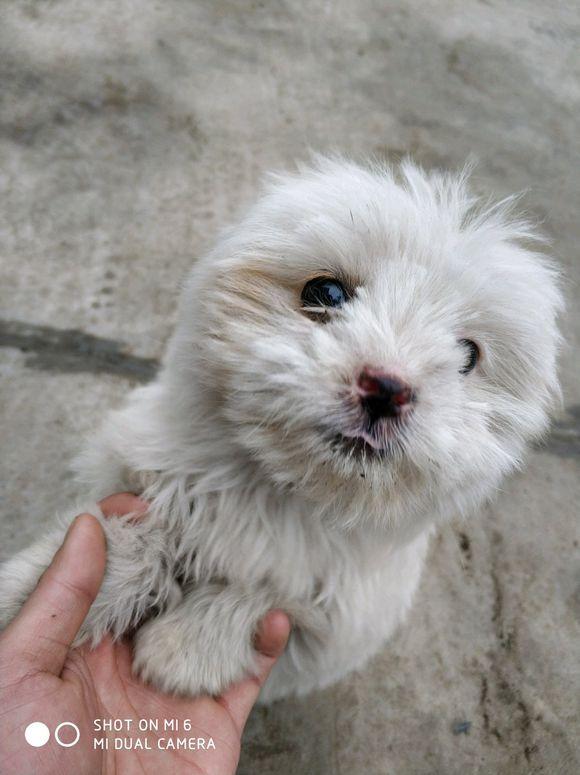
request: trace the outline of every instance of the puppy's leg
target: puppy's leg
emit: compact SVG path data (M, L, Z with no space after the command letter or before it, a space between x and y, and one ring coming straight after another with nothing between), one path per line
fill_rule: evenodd
M28 597L34 589L41 575L45 571L62 542L67 528L63 526L52 531L34 544L21 551L0 566L0 631L4 628L16 615Z
M256 671L256 655L252 641L259 621L276 603L272 591L261 588L250 589L235 585L212 583L189 591L177 607L146 623L137 633L135 641L134 668L141 677L164 691L187 695L218 694L230 685Z
M0 567L0 629L8 624L31 593L62 542L69 524L80 511L94 514L102 524L107 539L107 563L104 581L75 641L76 645L89 639L95 645L107 631L117 637L136 625L152 609L159 610L176 605L181 598L181 591L173 578L171 564L166 554L166 527L152 523L148 516L137 522L130 522L130 516L105 519L96 503L90 503L62 518L61 525L35 544L23 550Z

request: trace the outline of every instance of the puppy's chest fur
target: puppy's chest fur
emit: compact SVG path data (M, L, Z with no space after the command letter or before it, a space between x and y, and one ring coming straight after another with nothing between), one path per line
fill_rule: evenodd
M342 663L351 661L353 648L363 661L400 621L409 605L418 582L428 543L428 532L402 547L394 547L382 536L367 530L344 531L317 519L308 504L298 496L275 492L266 484L263 489L255 488L248 494L236 489L182 501L164 499L173 506L152 519L163 519L173 572L185 595L199 584L210 583L239 585L250 594L266 590L272 606L286 609L303 637L316 639L318 647L325 642L332 643L332 651L337 670L346 668ZM144 493L158 481L158 472L124 469L123 484L135 492Z
M168 504L160 509L152 508L154 521L161 519L167 531L167 545L173 549L176 573L184 580L203 579L209 575L243 583L262 583L267 579L276 585L285 598L303 599L318 603L328 600L343 586L352 584L356 578L367 579L381 573L381 569L393 559L393 549L384 539L365 531L343 531L322 522L312 515L310 506L298 497L281 493L274 495L269 487L247 494L239 490L181 499L167 497L163 490L172 489L172 482L158 487L158 499ZM122 485L135 494L144 495L159 483L160 475L157 471L138 471L126 467L122 473Z

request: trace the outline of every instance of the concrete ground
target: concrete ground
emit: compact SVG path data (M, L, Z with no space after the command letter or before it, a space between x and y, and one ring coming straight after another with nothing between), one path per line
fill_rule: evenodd
M173 324L177 286L190 264L221 227L254 198L263 172L305 157L309 148L394 157L410 152L427 166L459 167L471 153L478 158L477 188L499 196L526 189L526 207L541 220L566 277L568 312L563 326L568 344L561 361L565 406L546 445L532 453L526 470L510 480L495 503L466 524L448 524L435 539L414 612L390 645L363 670L331 690L255 712L247 731L240 772L249 775L537 773L572 775L580 771L580 488L579 227L580 5L544 0L356 0L258 2L214 0L99 0L3 0L0 9L0 392L2 423L0 539L3 553L26 544L77 491L67 468L85 433L137 383L150 378Z

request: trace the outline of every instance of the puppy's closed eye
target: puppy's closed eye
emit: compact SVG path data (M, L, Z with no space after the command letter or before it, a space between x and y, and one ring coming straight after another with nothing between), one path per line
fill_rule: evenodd
M465 375L471 372L475 367L479 361L481 356L481 352L479 346L472 340L464 338L459 340L459 344L465 349L465 359L463 367L460 369L460 373Z

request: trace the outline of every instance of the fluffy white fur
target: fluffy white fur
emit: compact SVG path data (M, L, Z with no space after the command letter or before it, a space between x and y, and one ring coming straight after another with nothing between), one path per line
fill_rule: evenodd
M521 460L525 444L546 430L550 409L560 400L555 364L559 338L555 321L562 300L551 262L534 250L536 235L527 223L512 218L510 203L481 207L467 191L465 176L427 174L409 162L396 172L381 166L364 167L338 159L320 159L311 167L273 178L257 205L194 267L182 293L177 326L156 381L131 393L124 409L112 412L77 464L79 475L95 499L122 489L142 492L152 503L148 516L137 525L122 519L102 520L108 538L108 566L104 584L79 636L98 641L107 629L117 635L136 627L135 666L143 677L166 690L189 694L217 692L254 669L253 634L260 618L273 606L287 609L295 623L290 643L263 690L264 702L335 682L378 650L405 615L418 583L431 531L440 520L473 512ZM407 421L385 432L385 453L348 449L338 434L356 435L361 419L352 385L365 364L397 374L413 386L417 399ZM6 563L0 571L0 623L10 620L47 566L72 516L80 510L101 514L94 502L78 504L51 535ZM299 299L304 284L316 275L337 276L356 290L352 299L323 323L304 313ZM478 342L483 357L473 372L460 374L465 358L464 337Z

